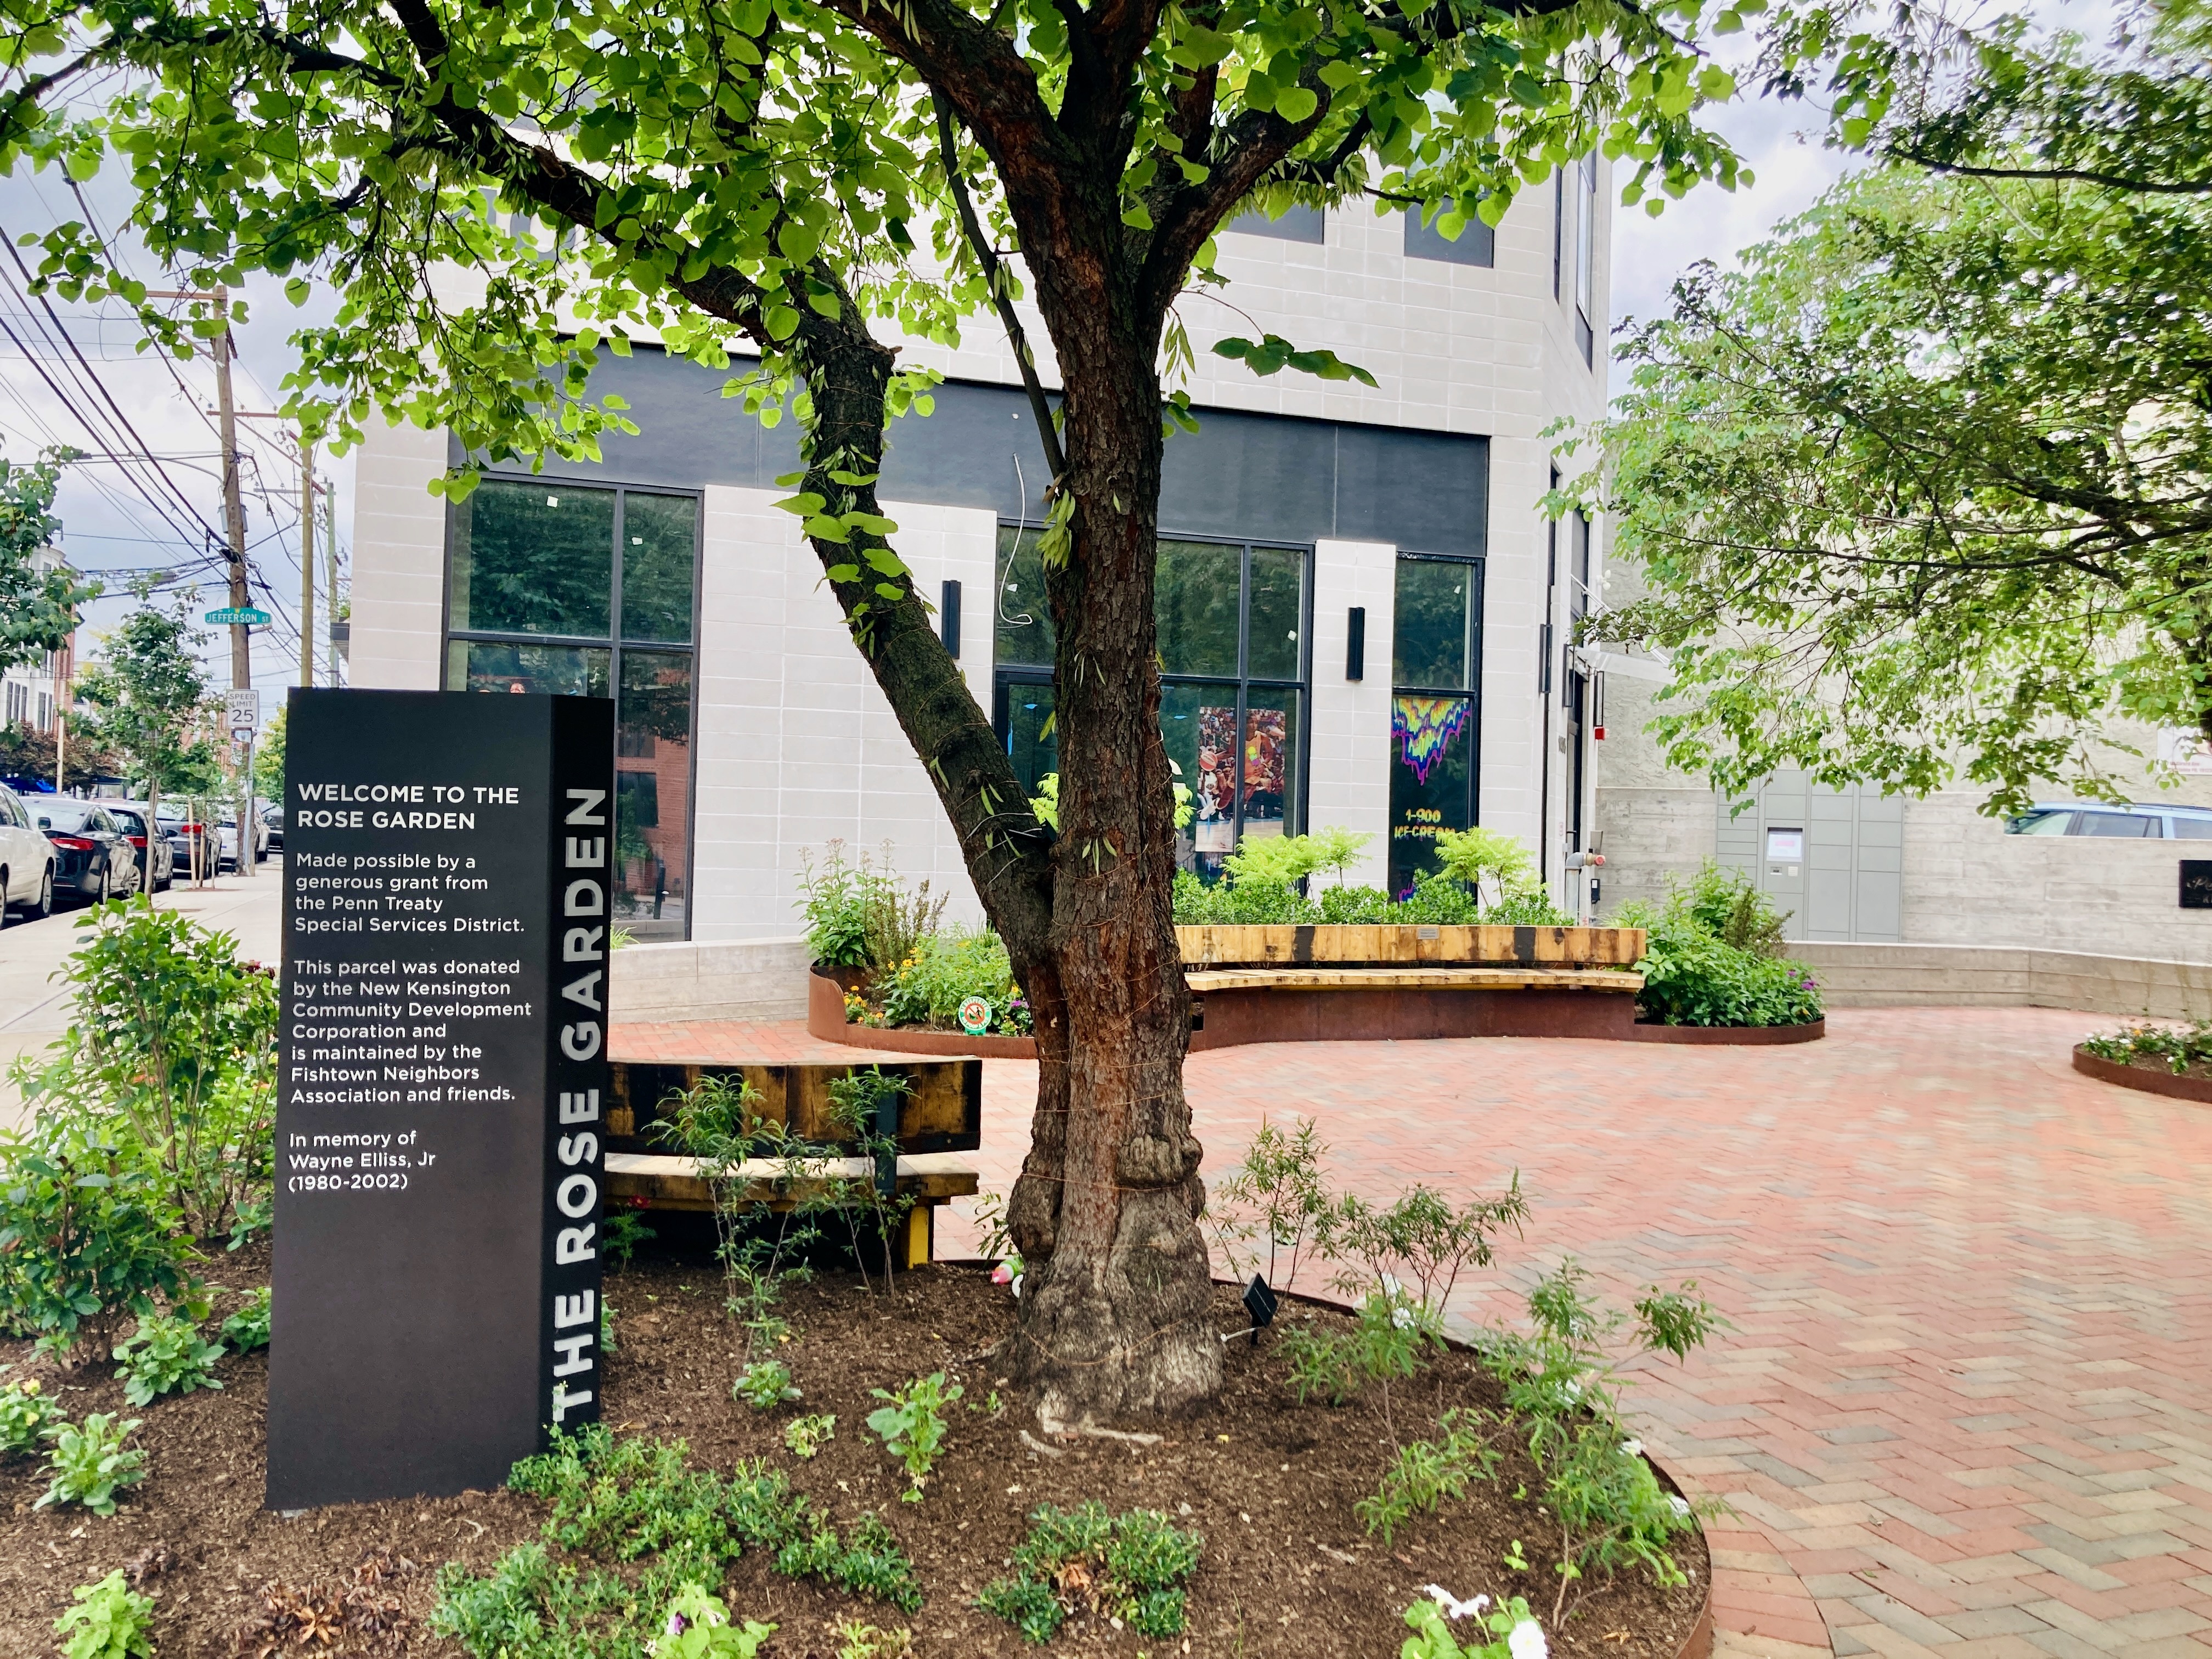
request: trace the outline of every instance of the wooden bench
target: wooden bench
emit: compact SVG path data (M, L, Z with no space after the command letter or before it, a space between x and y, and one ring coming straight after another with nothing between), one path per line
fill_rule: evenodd
M1644 985L1641 974L1612 968L1472 966L1310 967L1306 966L1191 967L1185 976L1194 996L1192 1050L1270 1042L1498 1036L1635 1038L1636 996Z
M817 1179L797 1179L780 1160L753 1160L740 1167L741 1201L787 1209L830 1179L873 1178L873 1161L837 1152L854 1138L835 1121L829 1091L831 1082L873 1066L906 1079L910 1087L899 1105L895 1192L913 1200L903 1249L910 1265L930 1259L935 1210L953 1197L971 1195L980 1188L977 1171L956 1155L981 1147L981 1065L975 1059L939 1060L857 1055L836 1061L611 1060L612 1103L608 1113L607 1188L610 1204L672 1212L710 1212L714 1197L694 1159L672 1151L655 1131L670 1098L708 1077L744 1078L757 1092L756 1111L821 1152L804 1165Z

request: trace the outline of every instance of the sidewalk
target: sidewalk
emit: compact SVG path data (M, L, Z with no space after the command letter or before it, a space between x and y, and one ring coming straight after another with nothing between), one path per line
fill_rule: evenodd
M40 1051L69 1024L70 1004L64 988L51 977L73 950L88 915L88 908L59 908L50 917L35 923L12 918L0 933L0 1127L14 1124L21 1106L16 1092L3 1079L17 1056ZM156 908L185 913L209 927L236 934L242 954L274 964L281 951L282 855L273 855L248 879L226 874L198 890L181 879L167 892L153 896Z
M1381 1200L1419 1180L1458 1196L1498 1191L1516 1168L1535 1207L1525 1239L1504 1241L1497 1274L1456 1310L1478 1322L1515 1317L1520 1291L1544 1267L1572 1253L1617 1300L1693 1277L1735 1327L1686 1366L1645 1365L1629 1392L1649 1444L1675 1472L1729 1501L1736 1515L1713 1528L1719 1654L1776 1659L1876 1654L1889 1659L2212 1659L2212 1109L2094 1082L2070 1070L2069 1046L2106 1019L2045 1009L1924 1009L1837 1011L1825 1041L1800 1047L1724 1048L1540 1039L1279 1044L1194 1055L1186 1076L1209 1180L1233 1163L1263 1116L1317 1119L1334 1182ZM986 1063L982 1185L1006 1192L1025 1147L1035 1073L1027 1062ZM972 1224L947 1222L940 1252L972 1250Z

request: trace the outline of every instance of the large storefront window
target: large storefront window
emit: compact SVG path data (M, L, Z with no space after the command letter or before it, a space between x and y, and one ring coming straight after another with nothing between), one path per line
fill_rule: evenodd
M1155 611L1163 682L1161 726L1167 753L1193 797L1194 818L1178 837L1178 861L1204 875L1216 872L1241 836L1295 832L1303 817L1307 550L1243 544L1163 538L1158 546ZM996 614L997 726L1019 777L1028 788L1058 766L1053 726L1053 639L1034 527L1006 526L1000 528Z
M1434 838L1439 830L1465 830L1474 823L1478 765L1482 566L1479 561L1404 554L1397 561L1394 623L1389 872L1391 890L1401 894L1411 890L1417 872L1435 866Z
M614 696L617 704L617 921L641 940L687 938L691 812L692 642L699 506L696 496L575 486L562 481L489 479L452 511L447 687L486 692Z

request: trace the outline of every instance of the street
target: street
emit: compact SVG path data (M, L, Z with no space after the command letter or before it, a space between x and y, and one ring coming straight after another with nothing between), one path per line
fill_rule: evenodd
M0 1125L13 1125L21 1111L19 1097L4 1075L19 1056L40 1051L69 1024L70 1006L65 989L53 977L74 947L89 917L90 907L71 907L36 922L10 915L0 934ZM158 908L184 912L209 927L235 933L242 955L274 964L280 952L283 855L272 854L249 880L228 873L197 890L183 879L153 900Z

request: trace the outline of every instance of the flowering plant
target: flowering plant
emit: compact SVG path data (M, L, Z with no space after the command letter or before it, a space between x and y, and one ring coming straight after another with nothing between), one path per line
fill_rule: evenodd
M742 1627L732 1624L726 1603L695 1584L687 1584L672 1600L661 1633L648 1650L650 1659L755 1659L762 1644L778 1626L747 1619Z
M1438 1585L1425 1587L1431 1599L1414 1602L1404 1614L1405 1622L1415 1633L1401 1645L1400 1659L1548 1659L1548 1642L1524 1599L1516 1595L1492 1606L1492 1598L1482 1594L1460 1602ZM1464 1619L1474 1621L1469 1634L1500 1638L1463 1646L1452 1632L1452 1623Z

